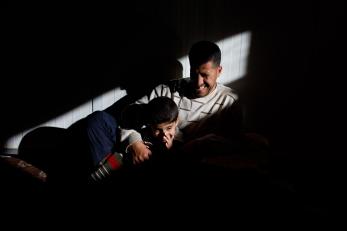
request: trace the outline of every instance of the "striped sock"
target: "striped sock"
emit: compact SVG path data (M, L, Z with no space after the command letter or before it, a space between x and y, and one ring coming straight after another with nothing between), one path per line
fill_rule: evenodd
M123 160L123 155L120 153L114 152L116 153L111 153L106 156L100 163L98 167L91 175L92 180L95 182L101 181L107 177L112 174L112 172L121 167L123 163L122 158Z

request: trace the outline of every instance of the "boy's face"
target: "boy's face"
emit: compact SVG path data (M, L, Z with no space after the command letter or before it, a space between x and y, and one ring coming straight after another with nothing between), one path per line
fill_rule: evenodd
M166 122L151 126L152 131L152 135L159 141L164 143L167 147L172 145L173 137L174 139L176 129L178 122L178 120L171 122Z

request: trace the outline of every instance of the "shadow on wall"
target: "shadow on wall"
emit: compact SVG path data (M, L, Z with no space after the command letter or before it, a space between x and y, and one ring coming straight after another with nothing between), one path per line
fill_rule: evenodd
M4 66L1 71L2 79L0 95L3 103L0 124L1 129L0 144L6 141L8 137L45 122L68 111L102 93L117 87L123 88L135 99L143 94L159 82L167 79L181 77L182 68L175 58L180 42L175 34L166 26L160 25L161 21L155 21L147 15L143 15L135 11L114 14L107 10L92 9L92 12L66 11L63 17L59 11L35 11L23 10L9 7L1 17L8 23L5 27L6 35L6 50L1 54Z

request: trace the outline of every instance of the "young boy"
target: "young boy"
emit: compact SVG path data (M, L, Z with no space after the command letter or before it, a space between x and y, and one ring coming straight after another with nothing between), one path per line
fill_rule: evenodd
M178 123L178 108L174 101L167 97L156 97L147 104L141 105L141 112L137 111L138 115L129 115L131 110L126 110L123 114L123 118L127 118L132 117L132 120L141 120L139 121L135 121L129 122L142 126L139 130L144 144L151 150L153 156L165 155L165 153L173 147L178 141L174 141L176 130ZM124 155L117 152L107 155L99 164L97 170L92 173L91 177L93 181L99 181L112 174L112 172L119 168L123 165L123 161L129 164L134 164L129 153L127 153L127 148L126 146Z

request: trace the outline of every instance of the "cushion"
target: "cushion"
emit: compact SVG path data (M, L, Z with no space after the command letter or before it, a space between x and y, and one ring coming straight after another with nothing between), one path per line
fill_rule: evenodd
M11 156L0 156L1 157L0 160L2 165L5 165L9 167L19 171L24 174L32 177L42 182L46 182L47 178L47 174L45 172L29 163L25 161L15 157Z

